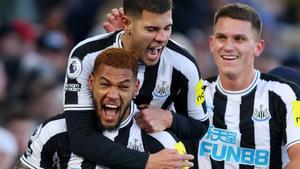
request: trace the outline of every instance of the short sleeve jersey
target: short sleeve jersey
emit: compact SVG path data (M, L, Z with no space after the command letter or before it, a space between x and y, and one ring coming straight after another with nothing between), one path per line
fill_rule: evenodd
M300 143L300 93L299 89L296 85L273 76L256 71L255 77L250 86L242 91L228 91L222 88L218 77L211 78L205 81L205 93L210 123L210 126L207 133L200 141L198 153L199 168L212 169L238 169L247 168L252 169L256 168L267 169L281 169L283 164L282 159L282 148L287 149L294 144Z

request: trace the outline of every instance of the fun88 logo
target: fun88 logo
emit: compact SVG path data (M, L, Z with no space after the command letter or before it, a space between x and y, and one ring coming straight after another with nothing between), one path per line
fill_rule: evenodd
M248 165L265 167L269 166L270 152L271 151L246 148L236 146L238 133L230 131L217 128L210 126L209 130L203 140L200 142L198 155L201 157L208 156L217 161L222 161L241 164Z

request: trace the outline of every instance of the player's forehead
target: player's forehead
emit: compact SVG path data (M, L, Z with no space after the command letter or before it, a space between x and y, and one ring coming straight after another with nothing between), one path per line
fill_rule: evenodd
M140 19L136 20L144 26L155 27L163 27L163 28L168 26L172 26L173 25L172 12L171 10L165 13L159 14L161 13L155 13L147 11L143 11L143 13Z

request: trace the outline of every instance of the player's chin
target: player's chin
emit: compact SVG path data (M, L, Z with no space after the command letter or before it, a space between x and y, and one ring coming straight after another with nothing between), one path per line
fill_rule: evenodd
M117 121L102 121L102 127L109 130L110 129L115 129L117 125Z

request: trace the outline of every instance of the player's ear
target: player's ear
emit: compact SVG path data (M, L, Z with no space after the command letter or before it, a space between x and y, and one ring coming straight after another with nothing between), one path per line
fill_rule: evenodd
M254 52L255 57L256 57L260 56L264 49L265 45L265 41L263 39L259 39L261 40L258 40L255 51L255 54Z
M140 86L140 82L138 78L135 82L134 89L134 97L137 96Z
M94 80L94 75L91 73L89 76L89 89L92 90L93 90Z
M122 21L122 25L126 34L127 32L130 36L131 35L131 31L132 27L131 29L132 25L132 21L131 18L128 17L124 15L123 17L122 15L121 23Z

